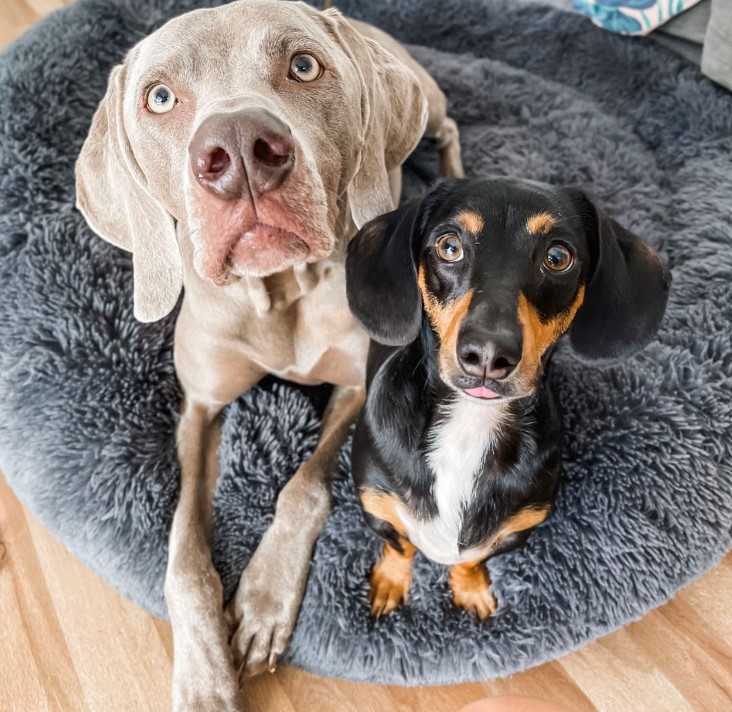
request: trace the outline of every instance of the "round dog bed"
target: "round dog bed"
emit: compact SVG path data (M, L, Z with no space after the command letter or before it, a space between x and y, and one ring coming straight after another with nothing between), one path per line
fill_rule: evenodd
M542 7L475 0L373 0L341 3L343 11L384 27L408 44L449 95L453 115L460 125L468 174L521 176L585 187L602 206L660 250L674 271L669 310L657 341L630 362L603 369L585 367L560 350L550 377L563 405L567 435L563 482L555 512L522 549L489 563L501 610L484 624L450 605L445 569L418 558L411 602L378 622L368 615L365 578L380 545L365 529L348 475L348 447L343 451L333 510L316 548L307 592L286 662L323 674L388 683L441 683L490 678L546 661L638 617L713 565L730 546L732 518L732 306L732 97L702 78L696 69L650 43L608 36L583 18ZM73 165L111 68L137 40L169 18L203 3L192 0L83 0L47 19L8 49L0 66L0 465L20 498L65 543L116 588L158 616L166 614L162 592L167 536L177 491L174 431L180 395L172 363L173 317L147 326L132 319L131 257L97 238L74 209ZM270 381L227 408L221 449L222 475L216 498L215 559L228 595L272 516L277 491L315 445L321 394ZM425 144L406 166L406 193L413 196L436 174L434 150Z

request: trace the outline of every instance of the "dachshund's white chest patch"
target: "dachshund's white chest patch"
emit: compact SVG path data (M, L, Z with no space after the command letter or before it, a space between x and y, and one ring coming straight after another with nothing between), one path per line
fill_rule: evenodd
M444 408L444 418L431 427L428 438L429 444L426 459L434 478L432 493L438 509L438 515L428 520L416 519L402 509L401 514L411 542L428 557L441 564L452 564L470 560L480 554L476 551L468 550L461 552L459 538L463 520L463 513L473 497L475 484L489 450L494 447L500 435L501 425L508 414L504 403L471 402L460 396Z

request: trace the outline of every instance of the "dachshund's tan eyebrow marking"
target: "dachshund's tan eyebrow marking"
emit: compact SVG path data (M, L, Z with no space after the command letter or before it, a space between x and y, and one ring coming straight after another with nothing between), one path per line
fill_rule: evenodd
M557 222L556 218L547 212L543 212L532 215L526 220L526 229L531 234L543 234L548 232Z
M484 227L484 220L478 213L468 210L464 210L455 216L455 221L467 232L474 234L480 233Z

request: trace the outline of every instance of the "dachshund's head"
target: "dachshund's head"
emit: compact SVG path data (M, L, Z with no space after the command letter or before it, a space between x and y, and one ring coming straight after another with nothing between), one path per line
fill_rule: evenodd
M670 273L654 250L594 206L582 192L528 181L464 179L442 183L425 196L367 223L350 243L347 261L347 299L355 316L374 340L388 345L405 345L417 338L423 319L427 318L439 343L438 360L440 377L448 386L471 397L489 399L526 397L537 388L543 366L554 345L565 333L576 356L590 362L606 362L621 359L639 351L655 336L664 313L670 285Z

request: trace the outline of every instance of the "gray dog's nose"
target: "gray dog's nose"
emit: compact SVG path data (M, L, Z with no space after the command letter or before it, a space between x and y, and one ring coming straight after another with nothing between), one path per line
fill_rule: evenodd
M210 193L227 200L237 199L249 191L255 196L271 191L282 185L294 164L295 154L291 131L284 123L270 112L262 108L252 108L230 113L215 114L205 119L198 128L189 146L189 156L192 171L199 184Z

